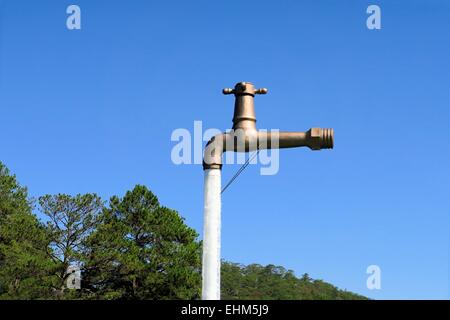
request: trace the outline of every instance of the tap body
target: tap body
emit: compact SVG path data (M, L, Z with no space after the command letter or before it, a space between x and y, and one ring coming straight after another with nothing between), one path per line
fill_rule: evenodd
M255 94L263 94L267 93L267 89L255 89L251 83L245 82L237 83L234 89L224 89L224 94L235 94L235 102L233 122L233 129L229 132L222 133L215 136L207 143L204 154L203 165L204 170L211 169L221 169L222 165L222 157L223 153L228 151L239 152L247 152L264 149L284 148L307 147L313 150L317 150L333 148L334 138L334 134L333 129L312 128L305 132L300 132L258 131L256 127L256 118L254 106L254 98Z
M233 122L233 129L229 132L222 133L215 136L207 143L204 153L203 166L205 179L204 200L204 216L202 270L202 300L220 300L220 271L221 261L220 257L221 245L221 173L223 153L228 151L239 152L247 152L256 150L280 148L308 147L313 150L333 148L333 129L313 128L305 132L293 132L265 131L256 129L256 119L254 107L254 94L266 94L268 89L255 89L251 83L242 82L237 84L234 89L224 89L223 94L235 94L235 104Z

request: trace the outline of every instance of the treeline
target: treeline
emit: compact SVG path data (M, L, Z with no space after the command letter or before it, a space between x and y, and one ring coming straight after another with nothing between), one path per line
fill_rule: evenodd
M197 240L198 234L187 226L176 211L161 206L156 196L144 186L137 186L122 197L114 196L105 204L96 193L72 196L63 194L42 196L34 201L29 200L26 189L18 184L15 177L0 162L0 299L194 299L200 296L200 269L201 243ZM71 290L67 288L67 281L71 275L68 271L69 266L80 266L82 273L81 290ZM33 213L33 209L46 219L44 224Z
M292 270L287 270L283 267L272 265L263 266L256 264L252 264L247 266L223 261L222 266L221 282L222 298L229 300L331 300L358 300L367 298L349 291L341 290L330 284L321 280L315 280L310 278L308 274L304 274L301 278L297 278Z
M25 188L18 183L15 176L0 162L0 299L199 299L201 287L201 243L195 230L185 225L184 220L176 211L161 205L155 195L144 186L138 185L121 197L114 196L106 203L97 194L70 195L62 194L41 196L37 199L30 199ZM252 265L245 267L235 264L223 263L222 275L223 299L349 299L361 297L351 293L339 290L327 283L305 277L298 279L293 273L280 267ZM69 271L75 267L81 270L81 287L76 290L68 288L75 276Z

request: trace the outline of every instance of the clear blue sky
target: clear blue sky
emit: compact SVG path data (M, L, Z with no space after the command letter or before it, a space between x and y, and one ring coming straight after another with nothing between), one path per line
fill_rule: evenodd
M120 195L138 183L147 185L166 206L177 209L189 225L202 232L203 173L200 165L175 166L170 159L172 131L178 127L192 130L194 120L203 120L205 128L230 129L234 98L221 95L221 89L245 80L269 88L269 95L256 97L258 127L302 131L314 126L335 128L335 150L312 152L308 149L282 150L279 174L261 177L258 166L250 166L223 196L223 257L234 262L275 264L328 281L338 286L375 298L449 298L450 150L450 3L446 1L316 1L139 1L71 0L38 1L8 0L0 3L0 158L18 177L34 197L47 193L75 193L96 192L106 199L115 194ZM82 31L69 31L66 27L66 7L74 2L82 9ZM366 7L377 3L382 9L382 30L372 32L366 28ZM366 287L366 267L374 263L382 269L382 289L369 291ZM228 181L238 166L224 166L223 182Z

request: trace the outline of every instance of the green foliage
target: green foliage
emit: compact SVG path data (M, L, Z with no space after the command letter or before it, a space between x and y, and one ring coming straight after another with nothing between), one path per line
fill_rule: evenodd
M222 298L226 300L343 300L366 299L365 297L346 291L340 290L332 285L321 280L314 280L310 278L308 274L304 274L300 279L295 276L293 271L284 269L283 267L271 265L263 266L256 264L245 266L238 264L227 262L222 262L221 283L221 290Z
M39 223L31 211L31 207L27 197L27 190L18 184L15 176L11 175L5 166L0 161L0 299L36 299L48 297L51 293L52 284L54 280L51 274L53 265L48 258L47 251L48 236L43 225Z
M63 194L46 195L38 199L38 208L48 221L46 225L40 222L32 212L32 203L28 200L27 190L18 183L15 176L10 174L6 167L0 162L0 299L198 299L200 295L201 258L201 245L194 230L185 225L183 218L174 210L161 206L156 196L144 186L137 185L132 191L128 191L123 198L111 197L108 207L96 194L89 194L72 196ZM364 299L364 297L342 290L320 280L313 280L306 273L299 279L289 270L273 265L262 266L255 264L247 266L225 262L222 265L222 298L227 299ZM67 290L66 285L68 266L78 264L82 271L82 290Z
M110 201L110 207L103 212L101 224L97 231L89 237L86 256L84 277L89 286L85 289L95 298L112 299L191 299L199 297L200 277L200 244L196 241L197 233L185 225L183 220L176 211L161 206L156 196L145 187L137 185L132 191L127 192L124 198L112 197Z
M55 293L59 298L63 298L66 290L66 281L69 275L67 272L69 266L73 264L78 265L82 257L82 253L87 237L94 231L97 226L99 215L103 209L103 203L100 197L95 194L88 194L72 196L64 194L46 195L39 198L39 205L40 211L48 218L47 229L49 242L48 244L49 248L48 252L49 256L55 265L53 272L58 279L57 285L54 289Z
M27 199L27 189L19 185L17 181L15 176L10 174L8 169L0 161L0 221L2 221L12 214L20 212L30 212L30 206Z

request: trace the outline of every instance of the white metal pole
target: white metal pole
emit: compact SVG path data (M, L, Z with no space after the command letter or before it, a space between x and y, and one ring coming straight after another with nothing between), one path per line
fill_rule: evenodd
M204 171L204 218L203 241L202 272L202 300L220 300L220 273L221 257L220 253L221 243L221 169L208 169Z

